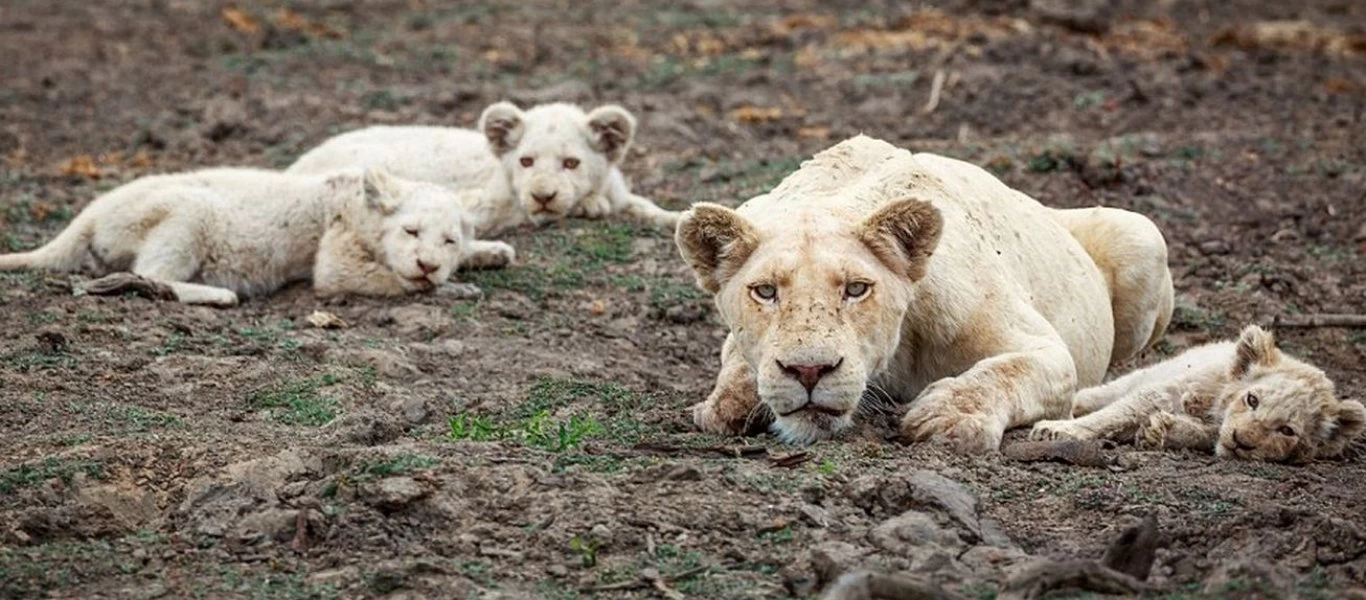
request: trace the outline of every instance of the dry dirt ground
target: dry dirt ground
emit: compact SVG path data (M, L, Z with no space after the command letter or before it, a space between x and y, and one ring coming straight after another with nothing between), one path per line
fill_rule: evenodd
M424 297L329 306L349 326L318 330L305 319L320 306L303 287L231 310L191 308L134 297L75 296L70 276L0 274L0 596L88 598L815 598L823 566L910 572L970 598L994 598L1009 573L1034 558L1092 556L1143 515L1155 514L1166 539L1152 570L1153 598L1342 598L1366 582L1366 463L1360 458L1301 467L1220 462L1209 456L1118 451L1109 468L962 456L885 441L882 422L794 454L766 437L722 440L693 433L686 407L704 397L716 372L722 331L666 235L617 223L570 222L566 227L511 234L521 266L466 276L487 292L479 303ZM18 250L46 241L96 194L142 174L213 165L282 166L330 134L374 123L469 124L493 100L619 102L640 116L641 134L625 168L639 191L675 209L703 199L733 205L772 186L813 152L857 132L974 161L1052 206L1123 206L1152 216L1168 236L1180 305L1166 339L1141 363L1279 316L1366 310L1366 5L1351 0L1092 2L942 0L938 2L440 2L433 0L219 1L215 0L3 1L0 18L0 244ZM1357 329L1278 329L1285 347L1324 366L1347 398L1366 396L1366 334ZM938 73L943 75L937 105L926 111ZM759 448L724 454L715 445Z

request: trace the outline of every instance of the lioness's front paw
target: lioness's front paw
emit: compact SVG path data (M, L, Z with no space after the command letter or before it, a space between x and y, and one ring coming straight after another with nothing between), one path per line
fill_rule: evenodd
M725 435L739 435L742 431L737 430L735 423L731 422L720 415L715 402L708 400L693 405L691 409L694 423L702 432Z
M1035 423L1030 433L1029 439L1039 441L1076 439L1074 440L1089 440L1097 437L1093 431L1078 424L1072 420L1043 420Z
M1165 411L1160 411L1150 415L1146 421L1140 424L1135 435L1134 444L1138 449L1147 450L1160 450L1165 447L1167 435L1176 421L1175 416Z
M988 452L998 450L1005 431L991 422L985 415L959 412L950 406L939 406L917 410L913 407L903 418L900 425L900 433L903 439L913 442L945 443L957 452L966 454Z

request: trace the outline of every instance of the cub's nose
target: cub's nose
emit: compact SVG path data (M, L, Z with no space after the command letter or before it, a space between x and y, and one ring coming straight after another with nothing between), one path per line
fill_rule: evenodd
M843 359L841 357L837 362L830 364L801 364L785 365L780 361L776 361L781 370L789 376L796 379L810 394L824 376L836 370L842 363Z
M416 261L418 266L424 274L430 274L438 270L438 266L424 261L420 259Z
M533 193L532 198L538 203L542 205L547 205L554 200L557 195L557 192L552 192L548 194L539 194Z

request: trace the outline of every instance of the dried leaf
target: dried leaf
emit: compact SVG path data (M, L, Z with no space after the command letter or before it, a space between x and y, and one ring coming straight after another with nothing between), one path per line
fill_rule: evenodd
M817 127L803 127L798 129L797 135L802 138L820 140L828 140L831 135L831 129L828 127L815 126Z
M603 300L599 299L593 301L590 308L590 312L595 316L600 316L606 313L606 304Z
M144 169L150 167L152 164L152 159L146 150L139 150L136 154L128 159L127 166L138 169Z
M338 329L347 327L349 325L343 319L332 313L318 310L314 312L307 317L308 323L316 328L325 329Z
M65 162L60 168L60 174L64 176L80 176L93 179L99 178L101 173L96 164L94 158L89 155L79 155Z
M782 118L783 112L781 108L773 107L759 107L747 105L731 111L729 115L732 120L748 123L764 123L773 121Z
M252 17L239 9L232 7L226 7L220 12L226 23L236 31L244 35L254 35L259 31L260 27L258 22Z

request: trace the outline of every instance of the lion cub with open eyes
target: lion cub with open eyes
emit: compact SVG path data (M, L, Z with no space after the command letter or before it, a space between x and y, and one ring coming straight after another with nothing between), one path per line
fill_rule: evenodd
M257 169L219 168L186 173L143 177L96 198L51 243L30 252L0 255L0 270L39 269L63 272L85 271L97 275L128 271L167 286L180 302L227 307L238 304L240 296L266 295L293 281L311 279L317 296L369 295L388 296L431 290L443 284L458 267L498 267L514 260L514 250L505 243L474 240L457 194L437 185L395 179L380 169L320 176L289 175Z
M1273 335L1254 325L1245 328L1236 342L1222 342L1195 347L1173 358L1078 393L1074 401L1074 419L1036 422L1030 436L1035 439L1063 439L1132 438L1139 447L1213 449L1218 456L1275 462L1304 462L1314 458L1338 456L1366 427L1366 407L1354 400L1337 400L1333 384L1322 371L1277 349Z
M478 190L466 206L481 237L527 223L542 225L572 217L595 219L617 214L672 231L681 214L659 208L650 200L632 193L619 167L633 140L637 127L635 117L622 107L606 104L587 113L570 103L543 104L524 111L507 101L488 106L479 117L478 129L420 126L375 126L332 137L299 158L286 172L295 173L326 173L341 168L383 166L401 178L436 183L454 190Z

